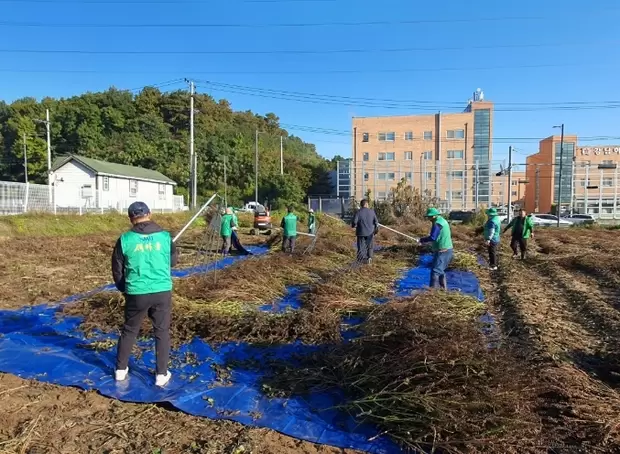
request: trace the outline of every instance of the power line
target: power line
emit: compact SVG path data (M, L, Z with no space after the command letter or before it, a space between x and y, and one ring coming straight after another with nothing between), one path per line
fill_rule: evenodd
M494 18L420 19L414 20L386 21L335 22L280 23L269 23L265 24L251 23L140 23L62 23L40 22L22 22L0 21L0 26L17 27L60 28L285 28L306 27L310 28L317 27L343 27L376 26L413 25L423 24L497 22L529 20L547 20L549 17L496 17Z
M446 109L453 109L457 107L464 107L465 102L457 103L444 103L440 105L427 105L428 101L412 101L408 103L393 101L372 101L367 98L338 97L327 95L259 89L223 84L206 83L209 90L234 94L247 95L264 98L301 102L313 104L351 106L406 110L410 109L431 112L435 112ZM513 112L548 111L558 110L562 111L615 109L620 107L620 101L607 101L590 105L586 104L566 105L544 105L529 107L498 107L494 111Z
M456 107L463 107L463 101L454 101L444 102L440 101L392 99L369 98L320 94L304 92L290 91L251 87L207 81L198 81L210 86L227 88L259 93L305 98L315 100L323 99L341 101L351 105L351 101L357 101L375 103L379 106L384 106L389 104L393 104L397 107L401 108L412 107L418 107L422 104L430 104L434 105L433 110L444 108L447 106ZM493 103L497 106L504 105L529 106L561 106L565 105L572 106L603 105L610 105L615 107L620 105L620 101L568 101L564 102L501 102Z
M183 78L178 78L173 80L165 81L160 83L147 85L140 87L133 88L129 89L124 89L127 91L141 91L146 88L156 88L156 89L168 87L174 85L181 83L185 83Z
M173 71L143 70L126 71L120 70L116 70L48 69L0 68L0 72L11 73L35 73L84 74L177 74L182 73L196 75L288 75L311 74L348 74L379 73L383 74L394 73L435 72L454 71L475 71L509 69L527 69L550 68L583 67L585 63L567 64L546 64L480 67L456 67L434 68L395 68L373 69L347 69L325 70L305 70L285 71L281 70L263 71L237 71L233 70L223 71L195 71L186 69ZM599 67L617 67L618 63L611 64L588 64L588 68Z
M340 49L285 49L263 50L98 50L76 49L0 49L0 53L47 54L121 55L263 55L280 54L303 55L338 54L396 53L422 52L431 51L508 49L525 48L560 47L618 45L620 41L613 41L609 42L587 43L542 43L514 44L486 45L460 46L427 47L390 48L366 49L362 48Z
M239 85L223 83L206 80L197 80L200 82L209 85L252 91L262 92L272 94L281 94L319 98L351 100L357 100L381 103L391 103L407 105L410 104L418 104L449 105L462 106L464 102L460 101L445 102L441 101L417 100L355 97L336 95L321 94L306 92L288 91L254 87ZM620 104L620 100L615 101L573 101L551 102L494 102L495 105L576 105L601 104L607 103L614 104Z

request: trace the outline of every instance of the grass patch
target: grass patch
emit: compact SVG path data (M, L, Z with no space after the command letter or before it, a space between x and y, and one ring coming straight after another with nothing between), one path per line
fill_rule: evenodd
M108 214L63 215L41 214L29 214L0 217L0 234L4 236L25 236L66 237L109 232L120 232L129 228L130 224L126 215L108 213ZM186 212L173 214L154 214L152 219L166 229L180 229L192 216Z

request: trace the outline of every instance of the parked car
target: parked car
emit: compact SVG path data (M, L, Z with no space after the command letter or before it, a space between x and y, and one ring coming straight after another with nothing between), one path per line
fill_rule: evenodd
M557 226L558 222L558 217L554 215L548 214L532 213L532 219L535 226ZM570 227L574 223L566 220L560 219L559 223L560 227Z
M468 211L460 210L462 211L454 210L456 211L451 211L448 216L448 220L452 222L467 222L475 215L475 211Z
M592 215L586 214L574 214L570 215L564 216L560 218L577 225L584 225L588 224L590 225L596 223L596 219Z
M244 212L248 212L263 211L264 207L260 204L256 202L252 201L247 203L241 208L240 208L236 211Z

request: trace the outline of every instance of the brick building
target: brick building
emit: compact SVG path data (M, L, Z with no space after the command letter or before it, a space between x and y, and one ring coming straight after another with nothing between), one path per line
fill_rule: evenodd
M620 218L620 211L618 207L618 166L620 162L620 145L592 145L582 146L578 144L578 135L565 135L562 156L561 212L587 213L603 218ZM553 212L559 195L561 136L552 136L540 141L539 152L527 158L525 203L527 211L540 212Z
M391 188L402 179L440 199L445 209L473 209L476 198L480 204L490 205L491 197L491 169L492 145L493 103L484 100L482 92L478 89L464 111L459 113L441 113L422 115L353 118L353 158L350 169L352 189L351 194L359 200L370 190L372 197L381 200L388 196Z

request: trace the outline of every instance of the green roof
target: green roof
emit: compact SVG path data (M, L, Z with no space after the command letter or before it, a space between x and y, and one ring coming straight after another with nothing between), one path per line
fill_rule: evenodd
M177 184L174 181L157 171L134 166L107 162L79 156L71 155L69 156L59 157L53 162L52 171L55 171L72 160L77 161L97 174L109 176L114 176L144 180L149 180Z

